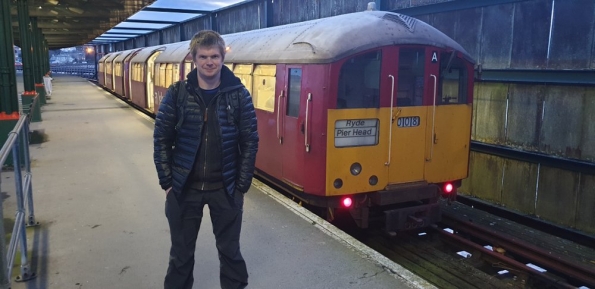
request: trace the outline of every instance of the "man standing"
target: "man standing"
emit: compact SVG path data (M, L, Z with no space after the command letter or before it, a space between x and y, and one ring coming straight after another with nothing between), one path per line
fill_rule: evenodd
M226 50L224 41L218 33L208 30L197 32L190 42L190 51L196 68L187 75L187 80L174 83L168 90L160 105L155 122L154 139L154 159L160 183L166 194L165 212L170 226L171 241L170 260L164 284L166 289L181 289L192 288L193 282L194 255L197 237L203 214L203 206L208 204L220 262L220 288L246 288L248 275L239 245L243 207L243 196L248 190L251 184L258 145L257 121L251 96L240 80L223 63Z

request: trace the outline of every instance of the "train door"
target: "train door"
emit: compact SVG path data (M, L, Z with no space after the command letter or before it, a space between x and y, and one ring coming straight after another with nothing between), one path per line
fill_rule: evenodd
M283 78L284 82L285 94L282 98L283 106L279 112L282 119L280 123L282 132L281 144L282 166L282 176L284 180L293 186L299 189L303 189L304 161L304 135L303 131L304 117L303 113L305 101L303 101L302 90L302 82L303 70L301 66L292 66L286 65L285 74Z
M112 91L116 91L116 82L115 80L117 75L116 74L118 70L117 71L116 65L115 58L111 61L112 63L111 68L112 66L111 75L111 84L110 88Z
M257 155L257 166L279 180L283 179L283 145L284 141L283 136L283 121L285 117L284 104L286 66L283 64L275 65L257 65L254 74L254 91L256 96L254 105L256 109L260 141L259 142L259 150L266 152L266 156L262 153ZM267 90L273 90L272 97L268 97Z
M149 57L146 64L146 86L147 84L146 91L147 91L146 98L147 109L150 111L154 111L155 104L154 99L154 94L155 66L155 60L161 52L160 50Z
M386 54L392 56L385 61L391 68L391 75L395 75L393 80L391 77L391 88L392 102L388 105L392 106L390 133L391 143L390 152L389 175L389 183L408 183L424 180L424 145L426 141L426 128L425 124L427 108L423 106L423 101L427 93L426 84L426 76L425 69L427 60L425 49L413 47L389 47Z
M472 79L473 75L471 66L456 55L455 51L441 51L437 49L430 49L428 54L431 58L428 72L431 97L431 103L428 103L428 110L426 156L425 175L427 180L434 183L465 178L467 174L467 168L469 153L469 139L472 108L471 101Z
M124 96L126 98L131 99L130 93L130 89L132 84L132 74L131 59L135 56L137 52L132 52L123 60L124 66L123 86Z

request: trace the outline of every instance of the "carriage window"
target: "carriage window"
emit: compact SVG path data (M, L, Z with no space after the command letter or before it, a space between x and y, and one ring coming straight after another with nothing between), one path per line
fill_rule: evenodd
M174 64L173 67L172 79L172 83L180 80L180 65L176 64Z
M252 75L254 66L251 64L240 64L236 65L233 71L236 77L238 77L242 83L250 93L251 95L252 93Z
M450 53L446 53L442 55L440 82L440 92L436 103L445 104L459 104L467 102L467 71L463 61Z
M424 68L425 64L424 49L402 49L399 54L399 65L397 91L397 106L418 106L422 105L424 88Z
M152 76L154 79L154 85L157 86L159 85L160 78L159 69L159 64L155 64L154 67L154 75Z
M376 51L354 57L346 61L341 68L338 85L337 108L379 108L379 95L381 60L381 51Z
M192 63L187 61L187 62L184 63L184 76L191 72L192 70ZM184 78L185 77L181 78L184 79Z
M167 64L166 66L165 77L165 81L163 87L169 87L173 82L173 77L172 64Z
M286 114L289 116L298 117L299 113L300 99L301 92L301 88L302 68L294 68L289 70L289 85L287 99L288 97L287 104L287 110Z
M274 112L275 107L274 105L275 103L276 67L275 65L266 65L256 65L254 72L253 93L252 95L255 108L271 112Z

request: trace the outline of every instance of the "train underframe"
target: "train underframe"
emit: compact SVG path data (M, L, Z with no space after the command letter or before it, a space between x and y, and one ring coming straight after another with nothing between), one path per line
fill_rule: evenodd
M407 184L390 186L384 190L365 194L364 202L354 202L354 206L349 211L355 222L361 228L368 228L373 223L377 222L382 224L382 228L385 232L390 233L426 227L439 221L441 217L440 208L438 201L441 196L439 186L422 182Z
M440 221L441 213L439 199L444 198L453 202L456 198L456 189L447 195L442 192L441 187L437 184L430 184L423 182L391 185L380 191L350 195L353 201L352 206L348 208L343 207L342 201L347 196L335 196L329 197L310 195L298 190L286 183L279 181L263 172L258 170L256 175L280 187L287 193L298 199L301 203L305 203L320 209L317 213L329 221L333 221L337 210L347 210L358 227L364 229L380 226L383 231L390 234L401 231L411 230L426 227ZM455 188L459 186L461 181L457 181Z

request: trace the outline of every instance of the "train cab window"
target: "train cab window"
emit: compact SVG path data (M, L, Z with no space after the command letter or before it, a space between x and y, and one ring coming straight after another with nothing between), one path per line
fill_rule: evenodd
M354 57L346 61L342 66L340 72L338 85L337 108L341 109L354 108L379 108L379 95L381 60L381 51L375 51Z
M287 99L287 108L286 115L294 117L298 117L299 111L301 90L302 68L293 68L289 70L289 83Z
M467 83L468 76L466 67L462 60L458 58L452 53L444 53L442 56L440 79L439 93L437 97L437 103L442 104L461 104L467 102Z
M397 101L396 106L421 106L423 102L424 84L424 78L425 56L423 49L402 49L399 53L399 64L397 88Z

